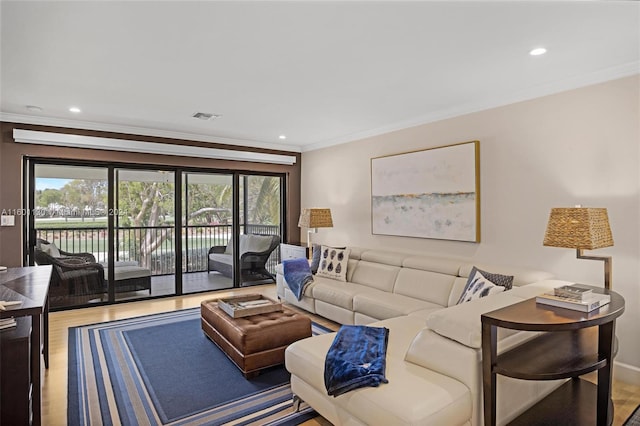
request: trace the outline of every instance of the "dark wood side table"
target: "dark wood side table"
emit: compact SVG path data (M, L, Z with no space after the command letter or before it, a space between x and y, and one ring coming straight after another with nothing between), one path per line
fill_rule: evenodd
M48 368L48 293L52 270L52 265L30 267L10 268L0 273L0 301L22 301L20 305L9 306L4 310L0 310L0 318L10 318L31 317L30 352L30 371L15 372L30 376L31 394L32 425L41 425L41 350L44 360L45 368ZM2 406L2 412L8 408ZM2 380L6 380L3 373Z
M481 315L482 328L483 385L484 399L484 425L496 425L496 374L524 380L551 380L572 378L511 423L515 425L548 425L552 424L575 425L610 425L613 418L613 407L611 399L611 388L615 335L615 321L624 312L625 304L624 298L616 292L595 287L594 292L611 294L611 303L588 313L535 303L534 298ZM497 356L497 327L519 330L546 332L539 336ZM597 385L579 378L579 376L597 370Z

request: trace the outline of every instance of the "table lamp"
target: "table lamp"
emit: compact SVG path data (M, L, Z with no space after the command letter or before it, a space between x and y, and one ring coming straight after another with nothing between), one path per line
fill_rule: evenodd
M591 250L606 247L614 246L606 208L588 208L577 206L573 208L552 208L545 235L543 245L547 246L569 248L576 248L578 259L599 260L604 261L604 284L606 289L611 289L611 257L595 256L585 256L582 250Z
M311 208L309 209L303 209L299 219L298 226L302 228L308 228L307 246L311 255L311 233L317 233L317 228L328 227L333 227L331 212L330 208Z

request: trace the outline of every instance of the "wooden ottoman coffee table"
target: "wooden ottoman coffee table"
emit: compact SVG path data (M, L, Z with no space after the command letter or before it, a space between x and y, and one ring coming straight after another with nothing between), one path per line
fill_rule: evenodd
M201 323L204 333L223 350L226 355L234 362L243 373L246 378L251 378L259 374L260 370L284 363L284 353L287 346L295 341L311 336L311 322L310 318L285 307L280 311L260 314L239 318L232 317L218 307L218 298L201 302Z

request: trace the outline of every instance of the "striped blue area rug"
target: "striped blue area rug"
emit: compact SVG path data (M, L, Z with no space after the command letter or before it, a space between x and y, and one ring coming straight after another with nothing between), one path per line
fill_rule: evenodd
M623 426L640 426L640 405L639 405L624 423Z
M201 329L199 308L190 309L79 327L69 328L68 425L221 425L225 424L244 425L296 425L318 415L303 403L299 412L293 412L288 372L282 366L268 369L255 378L247 380L219 348L205 336ZM331 331L312 322L312 331L314 335Z

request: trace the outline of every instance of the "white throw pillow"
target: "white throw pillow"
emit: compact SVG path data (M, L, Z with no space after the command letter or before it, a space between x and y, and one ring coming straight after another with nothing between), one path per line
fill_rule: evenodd
M233 238L231 238L230 240L229 238L228 244L227 244L225 249L224 254L233 254Z
M46 244L42 243L40 246L41 250L47 254L52 257L57 258L61 256L61 254L59 250L56 246L56 245L52 243Z
M349 259L350 249L339 249L327 246L322 246L321 248L320 263L316 275L319 276L340 281L346 281L347 269Z
M474 275L470 276L463 292L457 304L459 304L491 295L505 291L505 287L494 284L478 270L476 270Z

